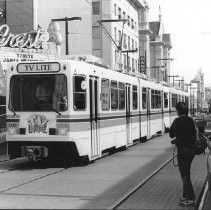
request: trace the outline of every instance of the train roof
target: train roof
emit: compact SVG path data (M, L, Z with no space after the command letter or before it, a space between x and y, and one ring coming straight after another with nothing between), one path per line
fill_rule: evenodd
M103 67L99 61L98 65L94 64L91 62L84 62L84 60L72 59L70 59L71 57L68 59L63 58L61 59L47 60L41 61L37 61L17 62L9 63L8 66L10 70L12 65L14 67L19 64L23 64L48 63L59 63L63 66L69 64L70 65L76 70L80 72L80 68L76 68L79 67L83 67L81 71L81 73L85 69L89 68L91 72L95 73L102 76L114 79L115 80L119 79L120 75L121 75L122 82L126 82L130 77L130 81L134 81L137 80L141 81L141 85L146 87L148 88L152 88L165 91L177 93L175 94L182 94L186 93L185 91L172 87L168 87L167 85L153 81L151 81L141 77L140 74L138 76L134 74L130 74L117 71Z

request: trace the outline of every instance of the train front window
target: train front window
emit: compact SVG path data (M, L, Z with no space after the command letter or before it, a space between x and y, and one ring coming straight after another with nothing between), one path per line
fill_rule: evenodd
M11 77L10 84L10 96L9 109L13 111L63 111L67 110L67 105L68 101L67 94L67 81L66 76L61 74L57 75L15 75Z

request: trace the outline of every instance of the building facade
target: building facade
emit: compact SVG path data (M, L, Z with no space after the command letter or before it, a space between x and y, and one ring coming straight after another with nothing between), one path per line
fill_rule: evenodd
M6 1L0 0L1 8L5 8L5 21L10 27L12 32L16 34L26 32L31 30L35 30L39 27L46 29L52 19L70 17L82 17L81 21L69 21L68 26L69 30L66 32L65 22L58 22L60 27L61 34L63 35L63 42L61 46L61 53L65 55L65 48L67 47L65 43L65 36L68 32L68 42L69 54L91 54L101 58L112 68L115 68L124 71L136 72L140 71L139 64L139 58L146 50L139 50L139 35L140 21L145 20L146 3L141 0L73 0L69 1L63 0L26 0L28 1L20 0ZM102 29L102 25L98 21L109 20L112 22L101 22L106 31Z
M210 113L211 111L211 87L205 87L205 96L206 106L207 104L206 108L209 108Z
M0 7L4 10L2 18L0 10L0 23L5 23L9 25L11 32L15 34L27 32L32 30L36 30L40 27L46 30L52 19L60 19L68 17L80 17L81 21L68 21L67 26L65 21L59 21L58 23L63 39L61 46L61 54L66 54L68 49L68 54L75 55L79 54L84 55L90 54L102 58L109 67L124 72L139 73L157 82L163 81L169 83L170 62L171 39L170 34L164 33L161 17L159 13L159 20L150 23L148 19L149 7L146 1L140 0L73 0L69 1L63 0L15 0L11 1L5 0L0 0Z
M204 80L204 72L203 74L202 69L199 69L196 74L194 79L190 82L192 83L196 83L197 93L196 91L197 99L197 106L198 110L200 110L204 108L205 107L206 107L205 93Z
M157 21L150 22L149 25L150 29L152 33L150 36L150 67L149 65L150 71L150 75L151 79L156 81L159 82L164 82L170 85L170 64L171 60L170 55L170 51L172 47L171 42L171 38L170 34L168 34L164 33L164 29L161 17L161 14L159 14L159 20Z

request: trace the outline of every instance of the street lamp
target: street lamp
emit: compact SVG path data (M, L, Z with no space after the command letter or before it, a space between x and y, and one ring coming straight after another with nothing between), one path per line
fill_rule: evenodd
M61 22L61 21L65 22L65 34L66 48L66 55L69 55L68 38L68 34L69 34L68 27L68 23L69 21L80 20L83 18L79 17L70 17L72 18L64 17L66 18L51 19L52 22Z

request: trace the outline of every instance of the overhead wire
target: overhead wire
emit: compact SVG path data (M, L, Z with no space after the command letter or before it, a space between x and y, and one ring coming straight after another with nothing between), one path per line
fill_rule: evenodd
M139 38L139 36L132 32L132 34L131 31L127 30L129 29L124 29L124 31L126 31L136 37L137 38ZM100 8L100 12L107 17L110 18L110 16L106 13L104 13ZM87 0L83 0L86 2L92 6L92 3ZM117 24L121 27L122 27L118 22Z

